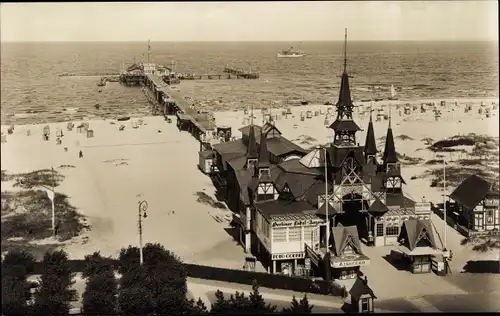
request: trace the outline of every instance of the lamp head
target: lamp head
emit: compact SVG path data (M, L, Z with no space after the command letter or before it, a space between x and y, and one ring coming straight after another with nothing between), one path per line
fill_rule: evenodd
M145 212L144 211L143 218L147 218L147 213Z

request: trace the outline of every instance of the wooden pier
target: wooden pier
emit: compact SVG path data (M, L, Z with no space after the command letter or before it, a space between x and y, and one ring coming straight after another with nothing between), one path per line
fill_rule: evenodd
M252 71L251 68L249 71L245 71L241 68L235 68L227 66L226 66L223 71L225 73L232 74L230 75L235 75L237 79L241 78L248 79L258 79L260 76L259 72Z
M205 135L216 130L216 123L208 113L199 111L183 97L181 93L173 89L158 76L153 74L147 74L144 78L144 88L149 90L145 92L149 100L153 105L153 114L158 115L176 115L177 119L177 127L181 130L189 131L198 141Z

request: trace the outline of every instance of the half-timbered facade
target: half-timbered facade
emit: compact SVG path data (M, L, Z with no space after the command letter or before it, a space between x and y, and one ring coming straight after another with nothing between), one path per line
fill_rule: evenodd
M476 175L471 175L462 182L449 196L454 203L452 203L450 209L458 224L465 228L467 234L479 234L490 231L500 230L500 213L499 206L500 196L498 178L493 184Z

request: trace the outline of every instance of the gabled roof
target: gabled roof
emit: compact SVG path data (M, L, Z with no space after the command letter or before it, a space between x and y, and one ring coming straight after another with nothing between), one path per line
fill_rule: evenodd
M254 174L250 171L245 169L243 170L236 171L236 177L240 190L240 198L242 202L246 205L249 205L250 203L248 187L253 175Z
M359 277L358 277L349 291L349 293L354 300L359 301L362 295L369 295L373 298L375 299L377 298L374 293L372 289L368 286L366 279L364 280Z
M418 243L422 238L426 238L430 243L431 248L436 249L436 244L433 233L432 228L432 223L428 220L423 220L411 219L404 222L402 232L398 238L398 242L405 237L404 233L406 232L406 238L405 242L409 250L414 250Z
M411 208L415 206L415 202L411 198L407 197L402 193L387 193L386 196L386 205L389 206L395 206L407 208Z
M374 155L378 152L376 146L376 137L375 139L372 117L370 113L370 119L369 121L367 133L365 141L365 145L364 149L365 155Z
M352 120L341 120L337 119L328 127L336 131L352 131L357 132L355 131L359 131L362 129Z
M279 200L268 201L264 202L256 203L256 207L267 219L274 215L297 214L310 214L315 209L311 205L303 201L285 200L277 199Z
M253 125L254 129L256 134L260 134L263 132L267 134L268 133L272 131L280 135L282 134L276 127L275 125L268 123L267 123L262 127L258 125ZM243 135L249 135L250 131L250 126L252 126L252 125L248 125L238 129L242 134Z
M342 255L343 250L348 243L351 243L354 248L357 254L362 254L362 252L358 232L356 226L349 226L345 227L340 225L332 228L332 235L334 246L335 256L339 256Z
M267 143L268 149L272 154L276 156L280 156L292 153L304 154L308 152L306 150L287 139L283 137L278 137L280 138L275 137L277 138L267 138Z
M302 164L301 164L299 159L289 159L291 160L287 160L280 163L279 166L282 170L288 173L296 173L310 175L316 175L318 176L323 174L321 171L315 168L308 168Z
M384 180L386 180L391 177L395 177L400 178L403 184L407 184L406 183L403 178L399 169L400 168L390 168L390 169L386 171L383 175L384 175Z
M491 186L489 182L476 175L471 175L464 180L450 195L450 198L456 202L470 209L474 209L484 198L490 190Z
M331 217L336 215L339 214L338 209L337 211L331 203L328 203L328 217ZM326 209L327 203L323 203L319 209L317 210L316 215L324 217L326 217Z
M353 156L360 165L364 165L365 161L363 154L363 147L341 147L333 146L327 148L328 156L331 166L336 167L340 167L344 161L347 156L352 153Z
M383 155L383 163L385 164L390 163L394 163L398 162L397 154L396 152L392 128L389 126L387 133L385 144L385 147Z
M368 209L368 210L370 213L383 214L390 210L387 207L381 200L377 198Z
M307 168L319 168L324 167L325 161L325 157L324 152L322 148L315 148L312 150L306 155L300 159L300 164L301 164Z

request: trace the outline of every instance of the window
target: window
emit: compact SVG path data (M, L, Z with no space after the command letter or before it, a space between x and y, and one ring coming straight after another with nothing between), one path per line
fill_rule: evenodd
M286 228L280 227L282 228L273 228L273 242L286 242Z
M398 236L399 234L399 227L397 226L392 226L390 227L386 227L386 236Z
M346 255L354 254L354 251L352 247L350 247L352 246L348 244L344 249L343 254L348 254Z
M291 241L300 241L301 239L301 232L302 234L301 228L303 227L293 227L289 228L288 240Z
M362 298L361 307L361 312L369 312L369 298Z
M309 244L311 247L314 243L314 235L313 237L314 231L314 227L304 227L304 239L305 243Z
M384 228L383 223L378 223L376 226L376 237L379 237L384 236Z
M493 224L494 220L494 211L492 210L487 210L486 215L486 220L487 224Z

